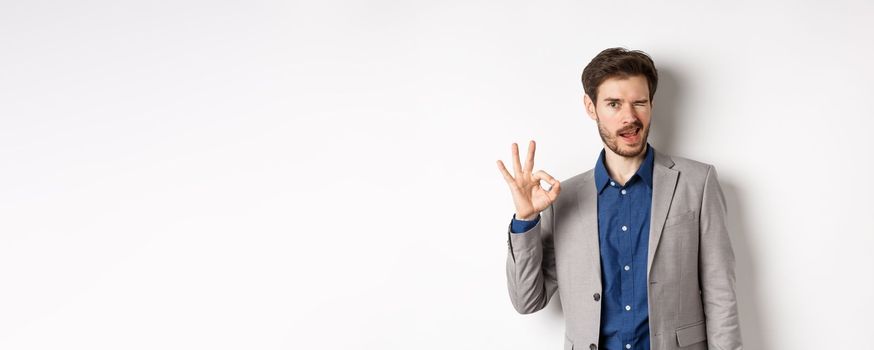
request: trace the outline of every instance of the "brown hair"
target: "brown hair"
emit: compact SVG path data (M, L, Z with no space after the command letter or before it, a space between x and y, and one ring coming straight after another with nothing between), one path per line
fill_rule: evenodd
M581 78L585 93L591 98L593 102L597 103L597 90L601 83L610 78L618 77L625 78L633 76L642 75L647 79L649 90L649 98L651 103L656 90L658 79L657 71L652 60L647 54L642 51L636 50L628 50L624 48L617 47L605 49L595 56L583 70Z

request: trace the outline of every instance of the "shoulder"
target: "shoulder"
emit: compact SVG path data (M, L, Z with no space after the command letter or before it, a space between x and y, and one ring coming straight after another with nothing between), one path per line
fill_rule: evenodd
M579 193L595 187L594 180L594 168L587 170L560 181L562 193L570 194L573 193L575 197ZM568 194L563 197L570 197Z
M674 169L679 170L690 172L702 172L706 174L715 165L698 160L677 156L671 155L669 156L674 163Z
M560 182L563 184L567 184L576 187L576 185L581 185L587 182L592 182L594 179L594 168L588 170L570 177Z
M583 201L582 199L590 197L595 192L594 175L594 168L560 180L561 188L561 192L557 199L543 212L547 218L551 217L553 220L579 212L581 205L585 205L590 201Z
M575 206L581 197L581 196L585 196L585 193L590 192L595 188L594 181L594 168L585 171L559 181L561 184L561 193L553 206L561 207Z
M686 182L703 184L708 177L715 176L715 166L710 163L694 159L663 153L656 151L656 166L662 165L679 173L680 180Z

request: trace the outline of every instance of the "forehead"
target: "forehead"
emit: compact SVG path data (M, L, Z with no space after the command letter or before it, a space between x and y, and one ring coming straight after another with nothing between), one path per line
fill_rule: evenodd
M603 100L607 98L634 99L648 99L649 95L649 89L646 77L642 75L637 75L626 77L612 77L605 80L599 85L597 95L599 100Z

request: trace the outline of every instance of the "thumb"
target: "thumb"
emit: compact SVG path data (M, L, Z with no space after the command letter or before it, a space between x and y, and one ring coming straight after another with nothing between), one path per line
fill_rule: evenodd
M534 175L535 178L548 182L551 186L547 194L551 201L554 201L558 196L560 192L560 182L546 172L542 170L538 170Z

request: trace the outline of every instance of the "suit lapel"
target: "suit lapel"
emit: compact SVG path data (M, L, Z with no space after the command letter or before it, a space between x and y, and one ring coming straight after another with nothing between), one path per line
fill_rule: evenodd
M594 267L597 276L596 280L600 282L600 252L599 241L598 218L598 197L597 190L594 178L594 171L590 171L582 182L582 186L578 193L578 198L582 230L585 246L588 251L586 255L591 257L590 266Z
M671 205L678 179L678 172L672 168L674 163L668 156L654 150L653 179L653 187L651 208L651 217L648 249L647 272L647 279L649 279L649 275L653 261L659 242L669 209Z

